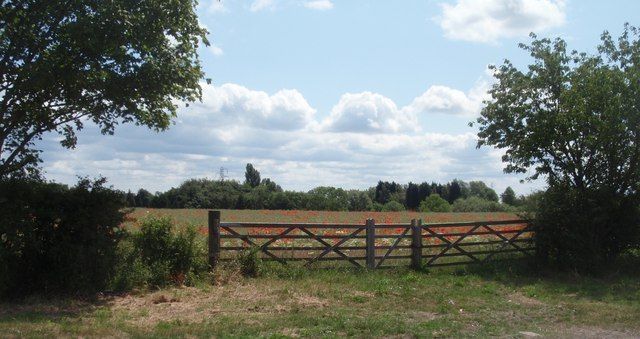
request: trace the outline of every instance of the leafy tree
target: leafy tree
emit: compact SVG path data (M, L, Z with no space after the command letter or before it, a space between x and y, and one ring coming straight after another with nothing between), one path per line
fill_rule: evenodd
M431 185L426 182L424 182L419 185L419 193L418 198L419 196L419 202L420 202L426 199L432 192Z
M401 185L394 182L387 182L379 181L376 187L374 201L379 203L384 204L392 199L401 203L404 197L402 193L402 189Z
M193 102L201 97L200 81L203 75L197 52L200 41L207 45L206 30L198 24L195 0L157 1L129 1L125 0L101 1L80 0L76 1L9 1L3 1L0 11L0 141L0 177L28 172L36 174L41 152L34 143L47 132L57 132L63 137L61 145L72 149L77 143L76 133L89 121L99 126L103 134L112 134L119 123L133 123L157 130L166 130L176 113L176 101Z
M135 194L134 194L129 190L125 195L125 206L128 207L135 207L136 205L136 203Z
M384 205L377 202L373 202L372 211L381 212L384 206Z
M420 201L420 191L418 185L414 184L415 183L410 182L407 187L405 200L407 208L410 209L414 210L418 208Z
M144 189L139 189L137 193L135 198L137 207L150 207L152 203L153 198L154 198L152 194L148 191Z
M390 212L403 211L405 210L404 206L400 203L396 201L391 201L383 205L381 211L386 212Z
M486 200L498 202L499 200L497 193L491 188L487 186L484 182L480 181L470 181L469 184L469 196L475 196Z
M268 208L272 194L268 187L264 185L259 186L255 187L248 192L243 194L244 204L243 208L256 210Z
M497 202L484 199L474 196L470 196L472 197L458 199L453 203L452 208L452 212L501 212L508 211L509 207L501 204Z
M462 197L462 189L460 185L457 180L453 180L449 186L449 193L447 199L448 202L451 203Z
M266 179L262 179L261 184L262 185L266 187L268 191L273 192L282 192L282 188L269 178L264 178ZM259 172L258 175L259 177Z
M446 200L442 198L436 193L432 193L426 200L422 201L419 207L420 212L451 212L451 206Z
M477 120L480 126L478 146L489 145L505 150L505 172L532 173L530 180L544 176L551 187L541 202L536 218L548 222L539 224L538 245L540 257L561 260L568 258L582 258L565 264L589 270L596 267L605 267L624 250L638 244L640 217L636 208L627 208L639 205L640 166L640 33L638 29L627 24L616 42L608 32L603 32L597 54L569 52L563 39L539 39L532 34L532 44L520 46L534 58L527 71L521 71L508 61L498 67L492 67L497 82L490 91L492 97ZM566 217L579 215L581 223ZM596 206L611 206L607 210Z
M308 195L304 192L285 191L284 194L286 194L288 198L288 199L291 203L292 209L299 209L301 210L306 208L308 199Z
M396 192L392 193L389 198L389 201L394 201L399 203L404 206L406 202L405 198L406 194L404 190L403 191L402 186L398 185L398 190L397 188Z
M378 203L383 204L389 201L391 193L389 190L389 184L385 182L379 181L376 187L375 193L375 197L374 201Z
M343 189L331 187L322 186L312 189L309 193L307 209L312 210L344 211L348 210L349 202L347 194Z
M349 211L368 211L372 209L373 203L371 199L366 192L358 191L349 191L348 193L349 207Z
M505 191L500 195L502 203L513 206L517 206L518 202L514 191L510 186L505 189Z
M268 203L268 208L276 210L290 210L295 208L292 201L290 200L289 195L284 192L275 192L271 194Z
M252 188L256 187L260 184L261 180L260 179L260 175L259 171L256 170L251 163L246 164L245 177L245 185L247 185Z

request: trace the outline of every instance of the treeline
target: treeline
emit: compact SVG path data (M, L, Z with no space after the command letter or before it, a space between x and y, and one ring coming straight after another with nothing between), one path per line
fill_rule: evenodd
M137 193L129 192L124 194L126 205L131 207L176 208L234 209L308 210L347 211L391 211L414 210L428 212L486 212L515 211L529 204L535 196L517 196L509 186L500 196L482 181L470 181L454 180L445 184L430 182L401 184L394 182L379 181L377 185L366 190L348 190L326 186L317 187L307 192L286 191L269 178L260 179L260 173L251 164L247 164L244 183L232 180L190 179L180 185L165 192L152 193L142 188Z

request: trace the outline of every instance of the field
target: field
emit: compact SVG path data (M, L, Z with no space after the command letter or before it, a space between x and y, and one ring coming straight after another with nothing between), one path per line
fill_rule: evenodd
M244 250L251 244L257 246L269 246L265 253L259 253L263 259L297 261L297 263L320 256L313 264L318 267L338 267L348 265L365 265L365 232L360 232L352 238L348 239L355 232L353 227L364 226L367 219L374 219L376 226L375 255L381 266L408 266L411 253L410 230L397 224L409 224L412 219L421 219L424 224L478 221L501 221L522 219L518 215L511 213L429 213L407 212L352 212L241 210L221 210L221 222L260 222L268 224L222 230L223 237L221 243L223 250L219 257L226 260L236 258L239 250ZM512 256L517 255L512 251L524 248L533 249L526 240L533 234L529 232L519 235L510 232L517 232L526 226L520 223L493 226L492 231L505 232L501 235L491 234L484 228L475 228L470 226L446 227L434 227L429 229L442 235L442 240L423 230L423 245L430 245L422 250L424 261L436 265L441 265L470 261L470 257L466 255L467 251L474 253L473 260L481 260L487 257L498 257L491 250L505 250ZM181 225L194 225L203 236L208 235L207 210L138 209L129 215L126 226L135 232L139 222L147 216L167 215ZM306 223L305 229L292 229L272 226L269 222ZM323 229L313 227L313 223L336 224L352 224L342 228ZM505 246L500 236L509 238L518 236L518 245ZM455 242L458 246L446 249L446 255L438 258L425 256L435 256L445 249L446 242ZM245 242L237 238L223 238L232 236L230 232L250 236L249 240ZM340 245L340 251L323 252L330 245ZM324 237L324 239L312 239L309 234ZM268 238L287 233L283 238ZM458 236L472 231L470 236Z
M443 222L499 220L519 219L515 213L438 213L402 212L345 212L323 211L283 211L261 210L221 210L221 221L226 222L292 222L345 223L360 223L364 224L366 219L372 218L379 223L408 223L413 219L422 219L424 223L435 222ZM171 216L177 223L185 225L190 224L203 229L207 227L207 216L208 210L200 209L151 209L137 208L128 215L125 227L135 227L135 223L146 216Z
M31 337L54 336L79 337L321 337L351 336L360 337L450 337L481 336L520 337L534 333L554 337L640 337L640 271L636 262L624 262L606 277L597 279L553 271L533 269L525 260L508 260L481 266L464 266L414 271L404 268L370 270L353 268L327 269L303 269L271 263L265 266L262 277L246 278L239 275L237 266L226 264L197 286L164 289L156 291L137 291L124 295L104 294L90 300L73 298L50 300L35 297L18 303L0 304L0 337ZM514 219L515 215L500 213L441 214L399 213L369 213L282 211L225 211L221 212L223 221L361 222L370 217L385 223L407 222L414 217L433 222ZM178 223L195 225L204 230L206 225L206 210L157 210L139 209L130 214L126 227L134 229L140 219L147 215L171 215Z

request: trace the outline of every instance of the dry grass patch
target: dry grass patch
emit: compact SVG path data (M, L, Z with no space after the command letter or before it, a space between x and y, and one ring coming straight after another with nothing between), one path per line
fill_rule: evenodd
M160 291L136 295L128 295L111 299L107 302L112 311L127 314L125 322L137 327L151 328L162 322L178 321L186 323L200 323L214 320L221 315L232 315L243 318L249 318L258 314L270 314L285 313L300 309L317 308L324 308L330 305L329 300L299 292L283 296L276 288L270 287L258 280L248 280L217 286L213 286L205 291L194 287L186 287L167 289Z
M543 302L537 299L526 296L523 294L519 292L515 292L508 295L508 301L514 303L518 305L529 306L544 306L547 305Z

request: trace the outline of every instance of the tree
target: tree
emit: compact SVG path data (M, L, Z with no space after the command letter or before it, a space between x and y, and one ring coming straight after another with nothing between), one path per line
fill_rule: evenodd
M389 201L391 193L389 189L389 184L386 182L379 181L376 187L375 193L375 197L374 201L381 204L384 204Z
M134 194L129 190L125 195L125 206L128 207L135 207L136 205L136 201L135 194Z
M469 184L469 196L475 196L487 200L498 202L499 199L497 193L491 188L487 186L484 182L480 181L470 181Z
M503 212L508 210L508 206L501 204L497 202L484 199L474 196L467 198L463 198L456 200L452 206L452 211L455 212Z
M260 177L260 173L255 169L251 163L246 164L245 179L245 184L249 186L250 187L254 188L260 185L261 182Z
M432 192L431 185L426 182L424 182L419 185L419 200L420 202L426 199Z
M517 206L517 199L514 191L510 186L505 189L505 191L500 195L502 203L513 206Z
M418 185L414 184L415 183L410 182L407 187L405 201L406 201L406 205L408 209L414 210L418 208L420 201L420 193Z
M348 191L349 211L368 211L372 209L373 203L367 192L357 191Z
M76 133L88 122L96 124L104 134L113 134L116 126L122 123L133 123L157 130L166 130L176 113L176 101L193 102L201 97L200 81L204 75L196 52L200 43L208 44L206 37L207 31L197 23L196 0L178 0L169 2L156 0L142 1L115 0L111 1L23 1L9 0L3 1L0 15L0 177L25 173L36 174L41 152L34 143L48 132L58 132L62 137L61 145L72 149L77 143Z
M507 61L501 67L491 67L498 82L490 91L493 99L487 104L478 120L480 127L478 146L488 145L507 150L502 160L507 164L504 171L520 173L533 169L532 180L545 175L551 183L566 182L579 189L600 187L610 189L616 192L637 194L640 174L640 106L638 102L640 95L640 66L639 33L637 28L625 24L624 31L617 44L607 32L603 33L597 55L567 51L566 42L559 38L554 40L533 38L531 45L521 45L535 60L526 74Z
M436 193L432 193L429 197L421 203L419 208L420 212L450 212L451 206L446 200L442 198Z
M448 201L451 204L457 200L458 199L462 197L462 189L460 185L457 180L453 180L449 186L449 190Z
M136 203L136 207L150 207L152 203L153 198L154 198L152 194L148 191L144 189L139 189L139 190L136 195L135 199Z
M384 212L394 212L403 211L405 210L404 206L400 203L396 201L389 201L389 202L383 205L381 211Z
M539 39L532 34L532 44L520 46L534 58L527 71L518 70L508 59L502 66L492 68L497 81L490 91L491 96L477 121L479 125L478 146L493 146L504 150L505 172L531 173L530 180L545 176L550 188L540 201L537 219L550 221L538 229L540 256L570 259L569 265L581 264L570 258L579 258L587 269L606 266L627 248L638 244L640 217L637 207L639 202L640 174L640 61L640 30L626 24L622 35L615 41L608 32L603 32L597 54L568 52L566 42L561 39ZM580 224L568 217L580 217ZM611 206L605 209L596 206Z
M293 204L289 198L289 195L284 192L280 191L281 192L273 192L269 198L268 207L269 209L280 210L289 210L294 208Z
M344 189L324 186L313 188L307 193L309 194L307 209L312 210L346 211L349 209L349 199L347 193L343 190Z

